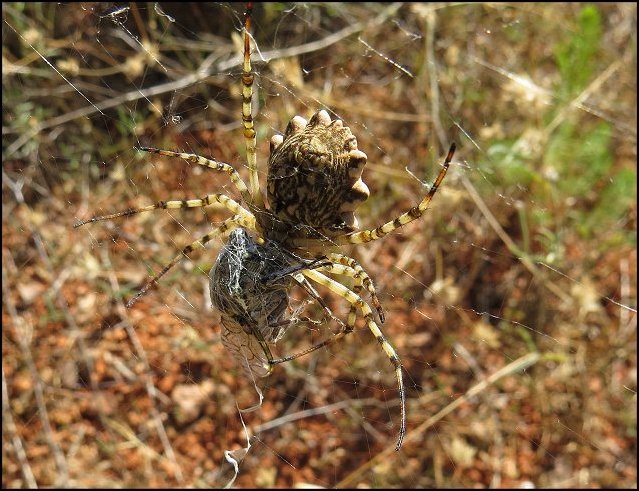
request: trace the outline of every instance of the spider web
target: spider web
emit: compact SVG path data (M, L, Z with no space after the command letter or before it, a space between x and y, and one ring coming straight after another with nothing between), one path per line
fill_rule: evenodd
M436 175L451 140L458 148L451 168L424 217L381 240L342 249L370 273L387 316L381 328L402 359L408 402L408 432L402 451L394 452L399 424L399 400L392 366L362 321L342 342L280 366L263 381L248 380L220 343L220 317L209 301L207 275L225 241L221 239L177 266L131 310L122 304L176 253L230 216L224 209L163 210L71 229L75 220L169 199L198 198L215 191L238 197L228 178L179 160L142 154L134 148L143 145L195 153L233 164L246 181L248 176L241 127L241 37L243 5L4 4L3 15L3 327L3 457L3 486L300 486L450 487L485 486L636 486L636 49L636 7L632 4L543 6L371 4L255 6L253 33L258 47L254 107L261 184L265 183L268 140L296 114L308 118L322 107L349 126L369 160L363 176L372 194L357 212L361 228L377 226L419 202ZM331 335L338 327L328 324L289 330L274 348L279 357L294 353ZM292 291L291 310L318 317L322 310L299 289ZM342 320L349 314L345 301L317 287L332 311ZM254 412L238 411L258 403Z

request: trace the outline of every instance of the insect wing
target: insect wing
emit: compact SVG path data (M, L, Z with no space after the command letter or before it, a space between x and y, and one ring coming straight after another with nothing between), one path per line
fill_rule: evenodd
M227 350L250 378L265 377L270 374L271 368L267 355L260 341L255 335L247 333L241 325L229 319L223 319L222 339L222 343Z

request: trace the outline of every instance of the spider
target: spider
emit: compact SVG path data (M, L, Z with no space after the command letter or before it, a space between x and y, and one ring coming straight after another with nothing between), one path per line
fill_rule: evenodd
M359 230L354 211L370 195L361 177L368 158L357 146L357 139L340 119L333 120L325 110L320 110L307 121L298 115L291 119L283 135L274 135L270 141L266 200L260 188L252 105L254 76L251 64L251 4L244 15L244 38L242 76L242 120L249 176L248 187L232 165L193 154L143 147L139 150L169 157L175 157L227 174L241 197L241 203L223 194L215 193L196 199L172 200L79 221L74 226L160 209L207 207L217 202L234 214L207 234L185 247L126 304L128 308L157 283L166 272L195 249L226 233L232 232L209 275L211 299L222 315L222 342L251 375L268 376L273 366L334 343L353 330L359 312L395 369L401 406L401 420L396 450L400 449L406 430L405 392L400 358L378 326L370 306L360 295L365 287L382 324L386 320L370 277L356 260L337 252L325 252L332 247L348 244L362 244L379 239L422 216L445 177L455 150L455 143L451 145L441 170L421 203L374 229ZM341 325L339 332L326 340L297 354L278 359L273 358L269 346L277 341L291 325L301 322L317 322L310 319L286 316L289 294L293 284L298 284L323 307L324 311ZM346 324L335 318L313 287L311 282L321 285L346 300L351 305ZM350 277L356 282L352 290L330 276Z

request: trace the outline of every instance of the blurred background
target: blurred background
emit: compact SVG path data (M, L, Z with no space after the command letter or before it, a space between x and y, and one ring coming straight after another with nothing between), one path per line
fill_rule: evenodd
M637 4L333 4L256 4L254 11L256 94L254 100L261 184L265 184L268 140L296 114L307 118L323 107L350 127L369 160L363 176L372 193L357 213L362 227L375 227L418 202L426 194L452 141L458 144L454 160L425 217L376 242L343 250L360 261L372 277L387 315L382 328L402 359L408 400L408 432L402 451L394 452L399 426L399 401L393 368L363 322L343 342L280 366L261 385L265 398L258 410L240 415L237 409L257 403L256 390L221 345L219 315L209 304L207 274L224 242L221 238L172 269L158 286L129 310L122 304L182 248L229 216L222 209L163 210L72 228L77 220L169 199L195 198L217 191L238 198L227 177L175 159L140 153L139 144L190 152L232 163L247 178L241 123L241 35L244 4L184 3L3 3L2 99L3 487L207 487L228 485L255 487L636 487L637 73ZM275 348L282 356L329 336L331 327L291 329ZM342 300L322 290L326 302L343 319L349 310ZM240 461L236 473L224 455ZM293 305L305 305L295 291Z

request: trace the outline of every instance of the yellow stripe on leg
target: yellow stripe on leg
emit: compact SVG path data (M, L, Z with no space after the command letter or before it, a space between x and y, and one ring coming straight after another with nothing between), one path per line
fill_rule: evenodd
M252 197L250 203L261 208L264 204L263 197L259 185L256 150L256 133L254 127L252 112L252 105L254 74L252 73L250 40L251 16L252 10L250 4L245 13L243 57L243 71L241 80L242 84L242 117L247 156L246 156L249 169L249 177L250 193Z
M347 266L353 270L338 274L344 274L362 282L364 286L370 294L373 305L378 313L381 323L385 323L385 315L376 293L372 280L362 266L353 258L337 253L327 253L327 259L331 262Z
M250 222L250 218L254 216L234 200L222 194L211 194L199 199L161 201L149 206L128 209L121 212L100 216L96 216L86 220L80 221L74 224L74 228L90 223L121 217L131 216L131 215L158 209L173 209L203 207L208 206L214 203L219 203L235 214L243 217Z
M452 143L442 168L435 181L432 185L429 192L423 200L416 206L392 220L374 229L364 230L340 237L335 241L340 245L349 243L356 244L365 243L376 240L413 221L421 217L428 207L433 197L438 189L446 174L455 151L456 145Z
M206 158L194 154L177 152L149 147L138 147L142 151L158 154L164 156L181 158L193 164L195 164L210 168L228 174L230 179L242 196L243 199L247 201L250 199L247 186L241 178L238 172L229 164Z

